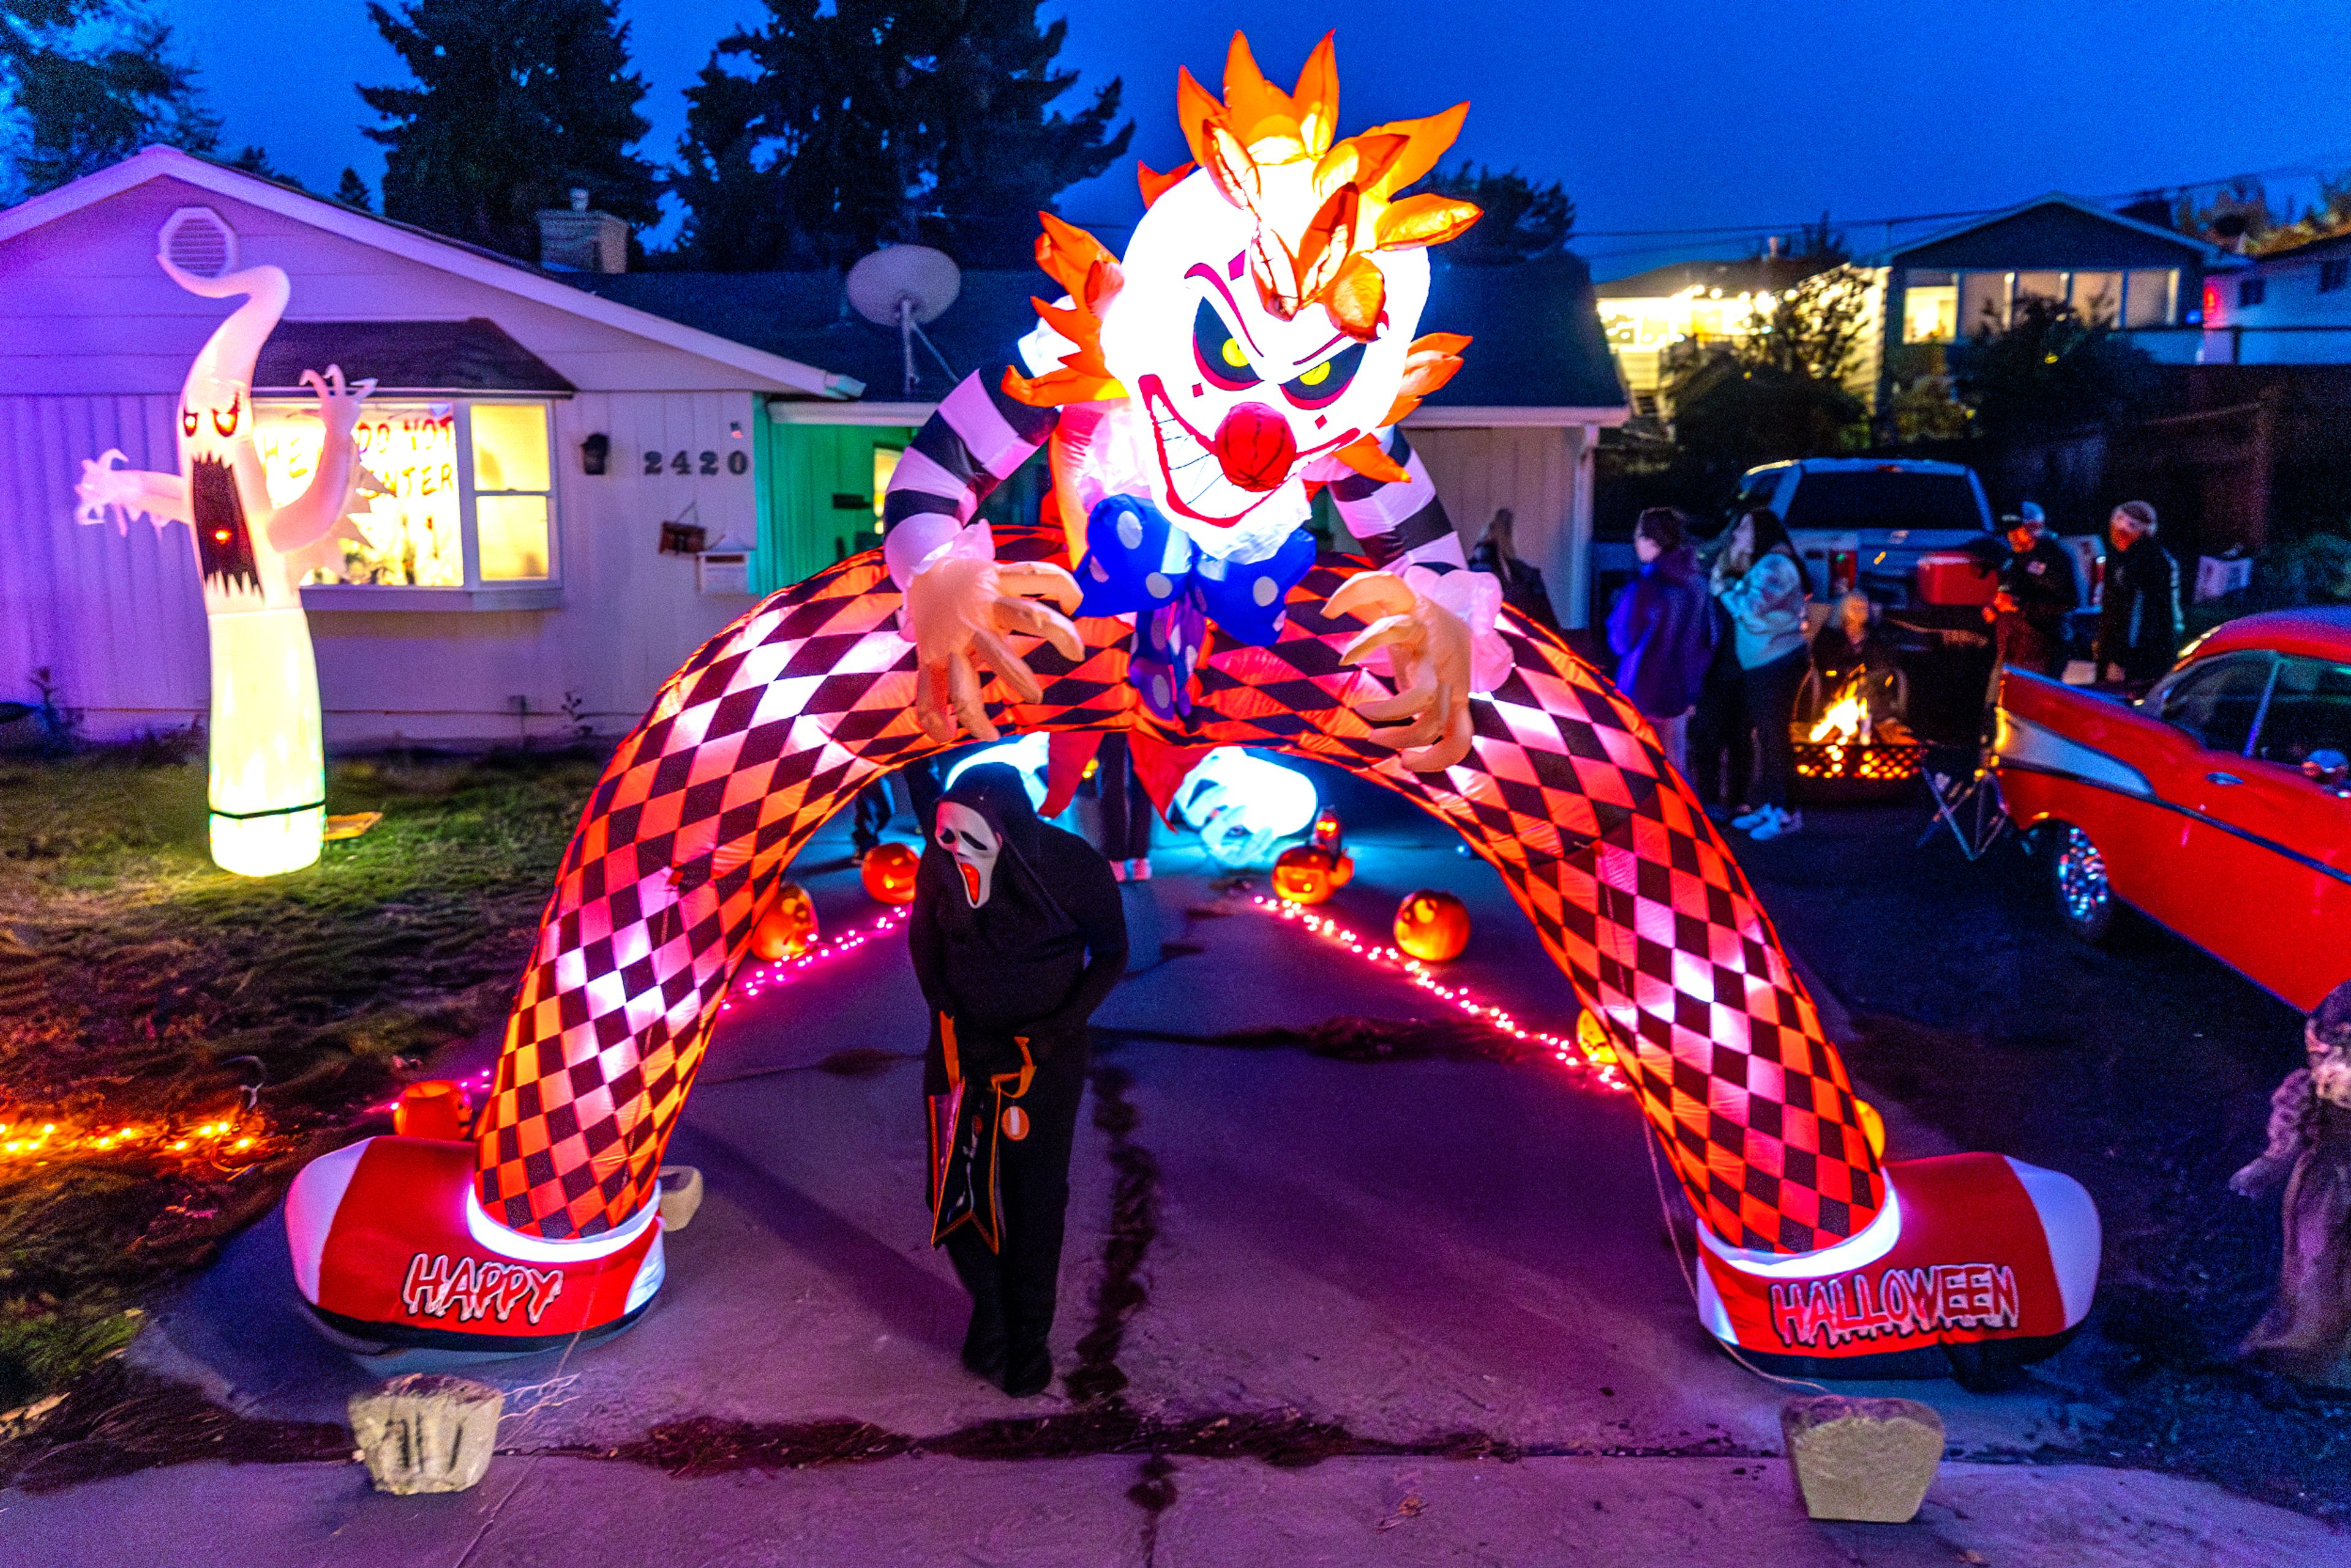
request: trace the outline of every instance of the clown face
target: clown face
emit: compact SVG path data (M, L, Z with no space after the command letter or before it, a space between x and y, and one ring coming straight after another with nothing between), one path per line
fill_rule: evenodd
M941 801L936 809L935 833L939 845L954 858L971 908L982 908L990 897L993 870L1001 851L1000 837L981 812L956 801Z
M1142 468L1154 498L1179 528L1213 557L1259 559L1308 517L1304 469L1376 429L1396 397L1428 286L1428 259L1419 249L1379 254L1374 260L1385 281L1385 308L1370 342L1348 337L1320 303L1285 321L1264 306L1247 263L1256 221L1224 198L1206 172L1194 172L1150 205L1122 260L1124 285L1106 307L1102 331L1103 361L1134 402ZM1266 168L1264 204L1316 204L1310 162Z

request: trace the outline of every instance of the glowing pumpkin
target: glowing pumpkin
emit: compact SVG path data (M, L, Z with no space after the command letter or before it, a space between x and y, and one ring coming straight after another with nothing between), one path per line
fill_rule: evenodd
M1285 851L1278 857L1272 874L1274 892L1284 901L1303 904L1321 904L1352 878L1353 857L1302 844Z
M395 1132L402 1136L455 1141L466 1138L470 1120L468 1100L461 1085L447 1080L431 1080L407 1084L394 1107Z
M1336 854L1343 852L1343 826L1335 808L1326 805L1321 809L1312 824L1309 842L1311 847Z
M780 883L772 900L755 925L752 940L753 952L761 961L771 962L799 956L815 944L820 930L811 898L805 888L789 880Z
M864 856L862 868L862 883L869 895L884 904L904 904L911 903L915 895L915 876L920 859L916 852L900 841L882 843Z
M1466 947L1470 930L1469 915L1462 901L1452 894L1423 889L1407 895L1400 904L1393 929L1399 949L1426 962L1446 962L1458 956Z

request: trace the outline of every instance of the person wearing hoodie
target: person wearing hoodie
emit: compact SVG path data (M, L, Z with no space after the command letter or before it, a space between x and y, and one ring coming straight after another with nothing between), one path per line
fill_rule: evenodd
M1055 1314L1071 1157L1086 1071L1089 1019L1124 972L1128 944L1120 890L1105 860L1081 838L1040 821L1019 771L993 763L970 768L939 798L917 873L909 927L910 956L932 1019L925 1062L934 1246L944 1246L974 1305L962 1354L966 1367L1022 1398L1043 1392L1052 1379L1049 1336Z
M1733 819L1732 825L1761 841L1794 831L1802 826L1801 813L1789 807L1794 777L1794 757L1790 731L1795 700L1809 669L1809 651L1804 633L1805 607L1809 597L1803 572L1787 532L1774 513L1760 508L1745 514L1735 527L1730 545L1715 562L1721 602L1730 623L1748 722L1756 741L1756 778L1750 794L1753 809Z
M1634 548L1641 565L1637 576L1616 598L1606 626L1612 650L1618 655L1615 684L1655 727L1676 769L1687 773L1687 727L1714 652L1715 621L1682 513L1672 507L1655 507L1643 511L1635 527Z

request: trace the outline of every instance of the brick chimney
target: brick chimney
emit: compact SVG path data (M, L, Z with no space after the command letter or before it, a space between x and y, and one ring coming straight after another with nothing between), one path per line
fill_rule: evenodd
M550 270L621 274L626 272L630 226L619 216L590 209L588 190L576 187L570 191L569 210L541 210L536 214L541 239L540 266Z

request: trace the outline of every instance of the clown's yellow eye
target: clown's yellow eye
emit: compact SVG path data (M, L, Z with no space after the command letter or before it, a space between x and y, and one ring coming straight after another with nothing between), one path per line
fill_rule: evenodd
M1238 369L1246 367L1248 362L1242 349L1236 340L1228 338L1223 344L1220 352L1220 357L1227 365Z
M1303 372L1296 379L1301 384L1311 387L1320 386L1330 378L1332 362L1326 361Z

